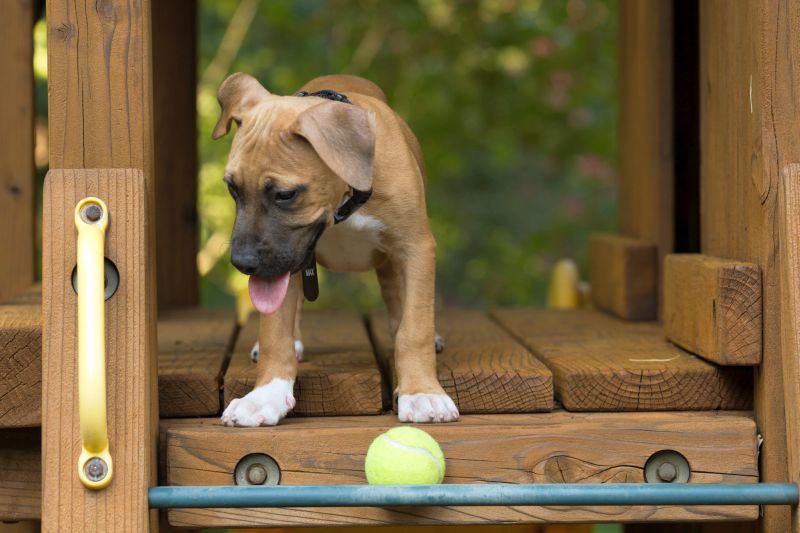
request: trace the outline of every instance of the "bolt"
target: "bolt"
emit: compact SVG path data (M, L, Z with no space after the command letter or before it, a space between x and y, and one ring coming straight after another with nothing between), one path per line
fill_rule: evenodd
M254 463L248 467L247 472L247 478L248 482L252 485L262 485L266 482L268 475L266 468L262 464L258 463Z
M677 471L676 466L669 462L665 462L660 465L657 470L657 474L660 480L669 483L675 480L677 476Z
M94 203L90 203L83 207L83 214L85 219L90 222L96 222L100 220L102 216L102 210L98 204Z
M105 478L108 472L107 465L104 460L98 457L93 457L85 464L84 469L86 475L90 480L95 482L100 481Z

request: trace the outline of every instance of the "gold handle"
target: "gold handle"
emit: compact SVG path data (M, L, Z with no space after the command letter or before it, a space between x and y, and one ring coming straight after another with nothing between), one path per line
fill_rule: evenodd
M79 407L82 448L78 463L78 471L81 482L88 488L97 490L105 487L111 482L113 471L108 440L106 413L106 371L104 305L104 243L106 230L108 226L108 209L100 199L89 197L78 202L75 211L75 223L77 230L78 349L79 361Z

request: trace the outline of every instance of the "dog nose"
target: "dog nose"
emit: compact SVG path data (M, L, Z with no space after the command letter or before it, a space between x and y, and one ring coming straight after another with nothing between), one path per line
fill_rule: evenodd
M236 268L245 275L252 275L256 273L259 265L259 259L257 255L253 253L244 253L232 251L231 256L231 262L235 268Z

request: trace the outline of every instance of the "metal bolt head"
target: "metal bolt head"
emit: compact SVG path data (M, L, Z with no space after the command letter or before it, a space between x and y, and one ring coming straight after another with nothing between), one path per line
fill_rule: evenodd
M658 477L663 481L669 483L673 481L677 476L677 471L676 466L669 462L665 462L658 467L657 472Z
M99 457L92 457L84 466L84 471L88 479L94 482L102 481L108 474L108 467L105 461Z
M263 485L267 479L268 475L266 468L262 465L258 463L255 463L250 465L247 469L247 478L248 482L252 485Z
M99 221L102 217L103 212L101 207L95 203L89 203L82 208L82 216L86 221L91 222L95 222Z

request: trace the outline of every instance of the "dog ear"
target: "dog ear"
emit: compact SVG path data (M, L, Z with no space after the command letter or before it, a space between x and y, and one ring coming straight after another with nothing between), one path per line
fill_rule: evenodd
M311 107L299 115L294 126L294 132L308 141L326 165L344 181L356 190L367 191L372 189L372 175L375 145L375 116L373 112L353 105L337 102L330 102Z
M271 95L256 79L249 75L239 72L228 77L220 86L217 97L221 108L221 114L212 134L212 138L215 140L229 133L231 121L236 121L237 125L241 125L242 117L245 113L264 97Z

